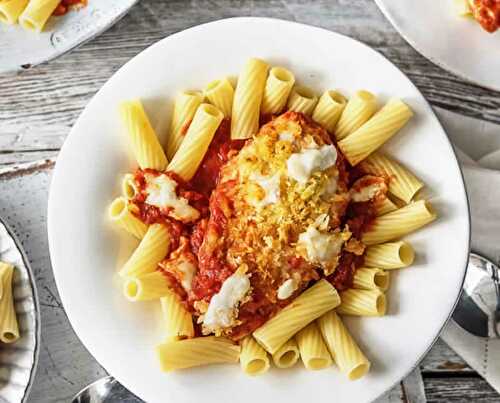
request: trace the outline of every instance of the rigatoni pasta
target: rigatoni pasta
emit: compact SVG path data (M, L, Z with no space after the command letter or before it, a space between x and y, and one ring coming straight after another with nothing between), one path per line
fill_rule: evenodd
M231 139L246 139L257 133L259 126L260 107L262 100L269 66L263 61L252 57L246 64L243 70L239 75L233 102L231 126Z
M349 289L340 293L341 303L337 309L337 313L345 315L366 316L381 316L385 315L387 307L386 297L384 293L377 289L368 290L354 289Z
M162 317L163 326L165 333L165 341L173 341L188 338L193 338L195 333L191 314L188 311L181 301L178 295L170 290L160 298Z
M303 329L299 331L295 337L300 353L301 359L306 369L311 370L320 370L332 365L332 360L329 352L324 342L320 332L315 322L312 322Z
M41 32L47 21L50 17L60 2L60 0L30 0L27 6L19 18L19 22L22 27L28 30L32 30L34 31Z
M318 102L318 98L312 89L308 87L304 86L295 86L293 89L289 98L287 108L291 111L303 113L304 115L309 116L312 114Z
M128 101L123 101L120 106L120 111L121 117L129 137L134 156L140 168L144 169L149 168L159 170L164 170L168 162L162 147L150 122L145 112L142 104L139 99Z
M247 336L241 341L240 364L245 373L252 376L261 375L268 371L270 367L270 361L267 352L255 341L251 335Z
M347 100L342 94L337 91L329 90L323 93L314 109L312 116L312 119L323 127L329 132L333 133L338 120L346 105Z
M8 263L0 262L0 278L2 293L0 300L0 340L4 343L12 343L18 340L20 336L19 329L14 304L12 288L13 288L13 283L14 266Z
M212 105L208 104L201 104L198 108L191 124L179 149L168 166L168 170L174 172L186 181L189 181L194 175L206 152L213 137L223 118L222 112Z
M274 115L279 113L283 110L295 82L295 76L288 70L281 67L273 67L270 71L267 79L261 106L261 113L264 115Z
M157 271L134 277L129 277L125 279L123 290L124 294L129 301L142 301L158 299L162 297L167 296L170 292L170 285L169 281L161 271Z
M323 337L330 352L341 372L345 374L349 380L355 380L365 376L369 369L371 364L350 334L335 311L330 311L318 319L317 323Z
M168 226L161 224L154 224L149 226L145 234L137 248L132 254L120 271L120 275L125 277L138 276L155 271L159 262L167 255L169 249L170 237Z
M380 153L373 153L359 165L364 172L380 176L384 176L388 178L389 192L406 203L409 203L423 186L423 182L420 180L407 169L392 159Z
M339 147L352 166L355 166L378 148L393 136L406 124L413 114L410 108L404 102L399 99L393 98L386 103L383 108L374 115L365 123L352 133L338 142Z
M205 96L209 102L221 111L226 118L231 117L232 107L234 95L234 89L227 77L222 79L213 81L208 84L204 91Z
M382 291L386 291L388 289L390 280L389 273L381 269L377 268L373 268L361 267L356 270L353 280L353 288L358 289L378 289Z
M207 337L200 337L176 341L169 341L157 346L157 353L162 371L168 372L177 369L181 369L210 364L231 363L237 363L240 355L240 347L224 339L211 336Z
M307 290L298 297L289 305L253 333L254 338L270 353L274 354L291 336L327 311L334 308L339 305L340 301L338 294L335 289L325 280L320 280L313 286Z
M367 267L375 267L385 269L397 269L407 267L413 263L415 256L414 250L409 242L401 241L396 242L392 242L371 246L366 249L364 257L364 262Z
M425 225L433 221L437 217L429 201L421 200L407 205L399 209L374 219L368 231L363 234L362 240L367 245L373 245L393 240L401 237L420 228Z
M275 366L282 369L291 367L295 365L300 357L299 349L297 344L294 338L291 338L276 351L272 356Z
M171 160L179 148L186 134L196 112L198 108L202 103L204 98L203 94L199 91L188 90L180 92L175 99L171 124L166 149L167 153L167 157Z
M6 23L11 25L16 23L19 17L27 5L29 0L5 0L0 2L0 22Z
M335 136L338 141L348 136L356 130L372 117L376 110L376 99L375 95L365 90L361 90L356 92L354 96L350 98L338 121L335 130Z
M125 230L138 239L142 239L147 232L148 226L133 214L131 210L133 208L125 197L118 197L113 201L109 207L108 215L111 221Z

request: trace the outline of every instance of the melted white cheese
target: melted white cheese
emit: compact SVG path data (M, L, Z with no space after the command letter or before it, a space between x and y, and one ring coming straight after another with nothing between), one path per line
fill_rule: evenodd
M288 176L303 184L307 182L313 172L317 170L324 170L335 164L337 157L337 151L333 145L324 145L317 149L304 149L299 153L295 153L290 156L287 161Z
M218 330L232 326L235 323L238 305L250 289L250 282L248 277L244 274L237 271L225 280L219 292L213 296L211 300L203 321L204 329L212 332Z
M361 202L368 201L374 198L378 193L382 191L382 187L383 185L379 183L373 183L373 184L363 187L359 190L355 191L351 191L351 198L353 202Z
M269 177L261 176L256 174L252 174L249 178L260 186L265 192L265 196L261 199L252 203L255 205L261 207L278 202L280 199L280 182L281 176L279 172L276 172L273 176Z
M293 142L294 141L294 137L293 133L286 131L279 133L279 139L280 141L284 141Z
M289 298L298 287L298 282L294 279L290 278L283 282L278 289L277 294L278 299L283 300Z
M146 189L147 197L145 201L146 203L157 207L161 209L171 208L171 214L173 218L186 222L187 221L195 221L199 216L199 211L189 205L188 201L184 198L178 197L175 190L178 184L175 181L164 174L157 176L145 174L147 184Z
M185 291L190 292L192 288L192 281L197 269L193 263L186 259L181 259L181 261L175 266L180 275L181 280L181 284Z
M299 243L305 247L307 252L308 260L313 263L319 263L321 264L329 262L337 256L340 252L343 242L340 234L334 234L322 233L313 226L309 226L307 230L299 235Z

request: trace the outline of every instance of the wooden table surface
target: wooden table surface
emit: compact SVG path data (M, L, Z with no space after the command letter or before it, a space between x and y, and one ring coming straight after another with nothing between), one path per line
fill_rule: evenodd
M231 16L261 16L282 18L323 27L358 39L380 51L405 72L433 105L474 117L500 123L500 93L470 84L432 64L410 47L391 26L371 0L324 0L316 1L294 0L243 0L239 1L221 0L142 0L130 13L107 32L73 52L50 63L16 75L0 75L0 214L13 227L23 243L35 273L42 311L42 346L39 364L30 402L67 402L71 396L85 385L106 373L85 349L72 330L58 295L51 270L46 237L46 204L52 169L59 150L72 125L89 100L114 72L132 57L153 43L173 33L198 24ZM405 386L396 386L381 402L426 401L419 395L423 385L428 402L500 402L500 396L459 357L439 340Z

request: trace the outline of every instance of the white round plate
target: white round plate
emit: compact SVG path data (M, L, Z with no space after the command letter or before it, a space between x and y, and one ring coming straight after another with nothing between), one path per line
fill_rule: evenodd
M485 31L474 19L461 17L457 14L452 0L375 0L378 6L395 28L419 53L441 67L467 80L491 89L500 90L500 30L492 34Z
M26 402L33 382L38 359L40 344L40 319L39 306L33 274L29 266L28 261L21 248L20 243L9 228L0 220L0 260L13 264L15 268L13 280L13 294L15 307L20 333L20 339L11 344L0 344L0 401L12 403Z
M255 18L234 18L198 26L168 37L147 49L122 67L102 88L88 105L74 126L58 158L49 198L48 229L51 256L57 285L68 316L77 334L100 363L127 388L149 403L158 402L259 402L286 401L290 403L308 401L313 393L315 402L368 402L387 390L408 373L425 354L449 317L461 289L468 255L469 221L467 201L460 170L449 141L428 104L412 83L393 65L377 52L350 38L318 28L279 20ZM295 72L299 81L318 89L339 88L348 94L359 88L373 90L385 101L389 96L401 96L414 110L415 118L386 146L426 182L429 196L439 210L440 220L409 238L418 252L418 259L413 267L392 275L389 315L381 318L363 318L348 320L349 327L373 364L370 374L359 382L349 382L333 367L325 371L307 372L300 365L290 370L272 370L263 377L253 378L244 375L238 366L212 366L166 374L161 372L153 349L160 340L158 303L131 304L125 301L114 281L118 262L124 251L117 234L106 225L105 212L108 205L119 192L119 178L133 166L127 156L125 138L116 108L121 100L140 96L158 133L164 134L170 118L173 95L180 89L201 88L214 78L237 74L246 60L252 56L261 57L273 65L283 65Z
M108 0L104 1L94 0L89 0L87 6L75 11L71 11L61 17L51 17L47 23L42 34L24 30L18 25L13 26L0 23L0 47L1 51L0 64L0 73L26 69L55 58L71 50L98 35L118 21L139 0Z

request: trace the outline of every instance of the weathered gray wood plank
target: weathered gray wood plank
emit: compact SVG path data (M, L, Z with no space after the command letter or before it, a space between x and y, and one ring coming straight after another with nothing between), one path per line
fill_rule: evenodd
M428 403L498 403L500 400L498 393L483 379L479 377L472 377L428 378L424 377L424 382L426 393Z

